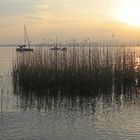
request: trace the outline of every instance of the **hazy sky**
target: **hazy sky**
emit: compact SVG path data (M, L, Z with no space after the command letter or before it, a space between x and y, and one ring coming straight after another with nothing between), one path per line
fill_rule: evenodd
M26 24L29 36L32 42L43 42L45 38L58 38L62 39L81 38L89 37L93 39L110 39L113 32L115 33L115 37L119 39L136 39L136 40L140 38L140 11L138 5L140 5L140 0L4 0L0 0L0 44L5 43L18 43L22 42L23 38L23 25Z

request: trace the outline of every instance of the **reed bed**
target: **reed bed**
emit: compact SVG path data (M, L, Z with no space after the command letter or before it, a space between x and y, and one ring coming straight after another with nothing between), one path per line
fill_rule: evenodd
M55 89L58 91L64 90L68 91L72 93L74 91L78 93L82 93L86 91L86 93L90 93L94 91L106 91L111 90L114 85L117 89L122 87L122 85L127 88L134 86L137 87L140 85L140 70L139 65L140 61L139 52L139 48L135 48L113 47L104 46L96 45L96 47L91 44L87 42L79 45L75 41L67 46L67 50L64 51L60 50L51 50L50 47L39 47L35 49L33 53L17 53L17 57L13 64L13 68L12 73L14 84L17 89L26 90L48 90Z

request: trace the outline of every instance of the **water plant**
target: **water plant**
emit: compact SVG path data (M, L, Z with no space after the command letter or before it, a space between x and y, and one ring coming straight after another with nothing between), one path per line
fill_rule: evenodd
M13 64L13 68L12 73L15 87L21 90L44 90L48 89L66 90L72 93L74 91L81 94L85 92L88 94L93 93L93 91L105 91L112 89L113 84L116 88L121 88L122 84L125 87L135 86L139 85L140 80L140 72L138 64L136 64L136 60L140 57L136 48L127 48L119 46L120 47L111 47L107 44L103 43L104 44L98 44L89 40L85 40L79 43L74 40L71 42L67 42L67 44L63 44L67 47L66 51L58 50L53 50L49 47L39 47L35 49L33 53L18 53L16 59ZM62 48L62 43L60 43L60 44Z

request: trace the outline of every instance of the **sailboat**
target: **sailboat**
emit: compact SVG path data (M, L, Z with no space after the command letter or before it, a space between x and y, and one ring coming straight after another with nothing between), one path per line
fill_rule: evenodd
M26 29L26 26L24 24L24 44L20 45L19 44L17 49L16 47L16 51L21 51L19 52L28 51L34 51L32 50L34 49L30 48L30 43Z

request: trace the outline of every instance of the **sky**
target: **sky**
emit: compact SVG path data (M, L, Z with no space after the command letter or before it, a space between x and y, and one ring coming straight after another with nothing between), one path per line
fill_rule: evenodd
M27 30L30 39L32 43L39 43L51 38L53 39L57 38L61 40L70 39L82 39L88 37L95 40L110 40L112 37L112 33L114 33L116 39L133 40L139 40L140 36L140 11L138 5L140 5L140 1L138 0L78 0L0 0L0 44L18 43L23 42L23 27L25 23Z

